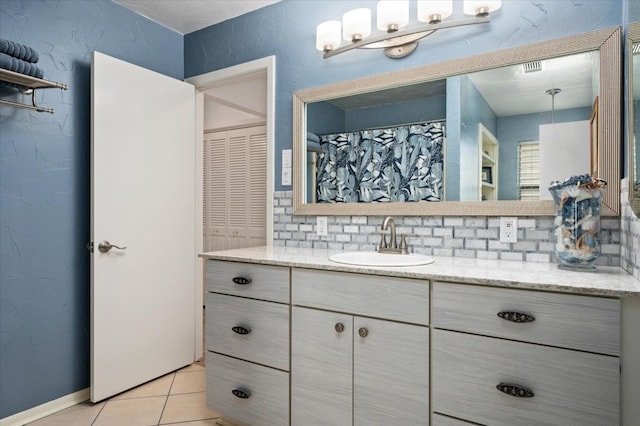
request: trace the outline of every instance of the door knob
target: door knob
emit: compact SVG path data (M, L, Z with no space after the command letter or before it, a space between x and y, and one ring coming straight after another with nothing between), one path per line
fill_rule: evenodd
M98 248L101 253L105 253L109 252L112 248L117 248L115 249L124 250L128 248L126 246L122 247L112 244L108 241L106 240L99 243Z

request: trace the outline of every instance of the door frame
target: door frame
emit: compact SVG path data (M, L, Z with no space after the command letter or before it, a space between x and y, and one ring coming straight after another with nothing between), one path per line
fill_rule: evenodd
M194 85L196 89L196 115L195 119L196 163L196 193L203 194L203 172L204 92L209 89L225 81L252 74L266 71L267 101L266 135L267 139L266 196L266 241L268 246L273 246L273 199L275 183L274 178L275 122L275 55L273 55L226 68L190 77L183 81ZM203 335L203 312L201 308L204 303L203 297L205 269L205 263L202 258L196 267L196 316L195 320L196 338L195 354L204 354L203 339L197 337ZM202 215L203 197L196 197L196 249L199 254L202 250L203 244L203 219Z

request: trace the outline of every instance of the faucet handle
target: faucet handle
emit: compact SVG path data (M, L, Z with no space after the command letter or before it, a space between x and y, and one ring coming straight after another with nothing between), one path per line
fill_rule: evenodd
M400 249L402 254L407 254L409 253L408 248L406 241L406 237L409 237L416 236L416 234L401 234L401 240L399 248Z

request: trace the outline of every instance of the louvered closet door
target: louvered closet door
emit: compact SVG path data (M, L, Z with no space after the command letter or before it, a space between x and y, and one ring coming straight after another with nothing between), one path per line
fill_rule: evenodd
M203 204L204 234L204 251L211 251L227 249L226 238L226 214L227 172L226 168L227 146L226 132L204 134L204 200Z
M250 150L248 143L247 131L243 129L229 131L228 140L228 230L228 248L233 249L247 247L246 243L247 225L249 213L247 206L248 190L248 177L251 175L248 162Z
M205 250L210 251L266 245L266 126L256 127L211 133L205 134L204 161L205 166L204 175L204 232Z
M249 168L250 172L248 181L249 187L247 193L250 197L247 201L248 211L247 234L248 242L248 246L262 246L266 244L266 195L267 191L266 184L266 127L259 127L261 128L249 129L248 136L250 150L249 151Z

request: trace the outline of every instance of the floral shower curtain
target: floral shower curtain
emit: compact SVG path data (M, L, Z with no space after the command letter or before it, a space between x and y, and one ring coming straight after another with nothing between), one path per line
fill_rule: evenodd
M321 152L317 164L317 203L335 203L415 201L441 201L443 186L443 150L445 126L443 121L381 129L376 129L326 135L321 136Z

